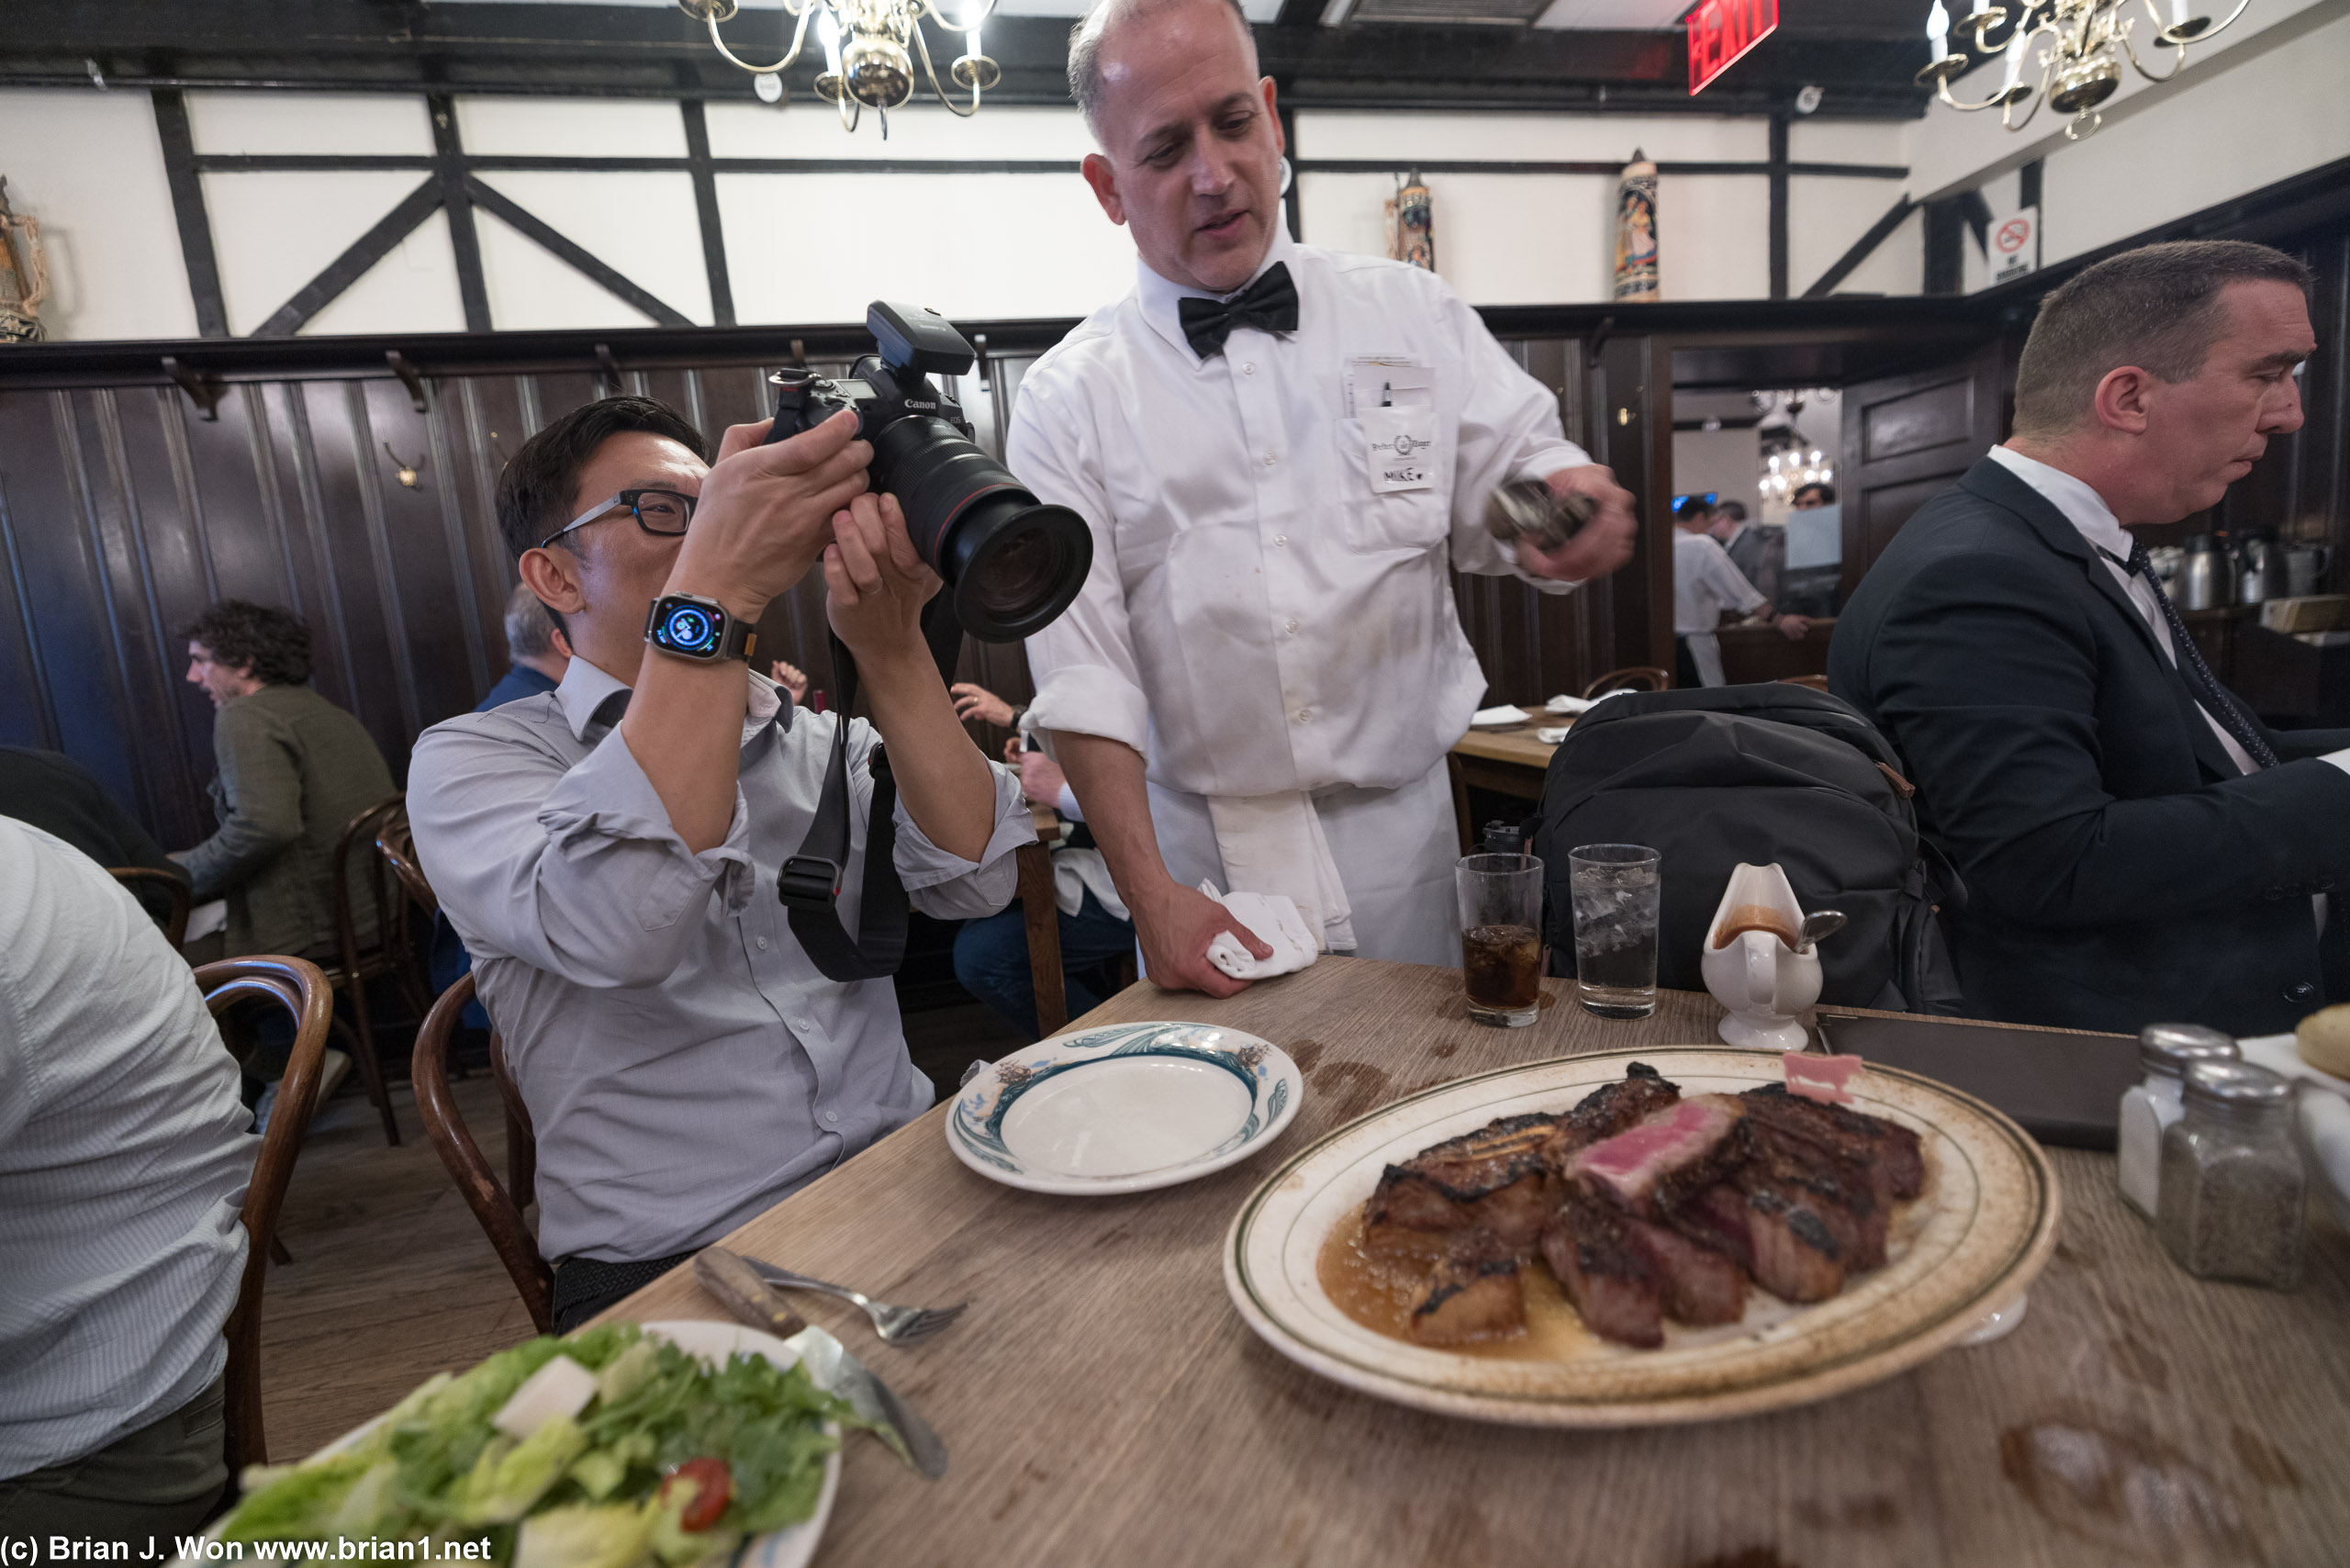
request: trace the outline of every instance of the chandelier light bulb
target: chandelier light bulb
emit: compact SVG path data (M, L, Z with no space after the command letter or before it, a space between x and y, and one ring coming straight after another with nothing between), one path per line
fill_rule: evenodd
M820 14L818 24L819 38L826 55L828 73L838 77L842 73L840 27L834 13L828 7Z
M2019 17L2005 51L2005 73L2002 91L2014 88L2020 80L2025 50L2030 35L2022 18Z
M1926 31L1932 53L1932 60L1937 62L1947 60L1950 51L1947 35L1950 28L1950 17L1942 1L1936 0L1927 17ZM2186 0L2174 0L2174 6L2184 4Z
M980 28L975 26L968 30L966 37L966 48L965 54L967 58L977 58L982 54ZM2181 5L2185 4L2187 0L2178 0Z

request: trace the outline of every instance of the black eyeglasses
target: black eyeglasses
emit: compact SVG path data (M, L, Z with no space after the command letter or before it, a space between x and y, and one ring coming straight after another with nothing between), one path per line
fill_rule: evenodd
M595 505L566 525L541 541L537 548L544 548L569 533L610 513L616 507L629 508L641 530L649 534L666 537L677 537L687 532L698 498L670 489L639 488L621 490Z

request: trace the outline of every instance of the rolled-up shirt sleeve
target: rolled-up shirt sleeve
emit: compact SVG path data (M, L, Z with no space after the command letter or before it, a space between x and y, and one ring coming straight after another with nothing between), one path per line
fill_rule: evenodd
M657 794L617 729L574 767L535 745L517 745L494 713L437 727L420 737L413 754L408 801L420 861L466 946L477 958L509 956L581 985L610 988L656 985L672 974L699 929L701 913L713 894L739 911L754 886L747 810L739 787L726 839L697 855L677 835Z
M938 919L972 919L992 914L1008 905L1018 889L1017 850L1023 844L1035 842L1035 828L1015 776L1000 765L989 763L996 812L994 827L979 860L968 859L937 846L924 834L900 796L893 810L896 827L893 864L915 910Z
M1446 286L1442 293L1443 318L1458 342L1465 385L1458 431L1453 489L1451 555L1455 568L1473 574L1515 576L1549 594L1568 592L1579 585L1533 575L1518 564L1514 547L1491 536L1483 524L1487 498L1496 487L1513 480L1546 478L1553 473L1590 464L1590 456L1563 434L1557 395L1521 367L1460 297Z
M1058 388L1024 387L1015 409L1006 445L1007 465L1041 500L1069 508L1085 520L1093 537L1093 558L1087 579L1075 602L1056 621L1026 640L1025 648L1036 691L1029 709L1031 728L1105 736L1147 754L1149 731L1148 706L1139 674L1117 558L1114 519L1106 490L1098 480L1102 462Z

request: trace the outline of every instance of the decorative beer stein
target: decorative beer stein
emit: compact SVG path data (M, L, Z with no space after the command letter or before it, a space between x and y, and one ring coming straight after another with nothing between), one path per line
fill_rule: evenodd
M1780 865L1739 864L1733 871L1706 937L1701 967L1708 991L1729 1013L1718 1026L1720 1037L1734 1047L1784 1050L1802 1049L1808 1040L1796 1016L1818 1000L1822 981L1820 962L1813 944L1804 938L1805 915Z

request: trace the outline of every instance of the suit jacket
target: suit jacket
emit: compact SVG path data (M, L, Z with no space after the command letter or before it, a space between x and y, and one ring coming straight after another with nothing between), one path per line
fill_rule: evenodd
M185 862L198 902L222 896L228 902L225 954L278 953L300 956L331 951L336 942L333 856L340 838L353 818L394 794L392 775L372 737L356 718L307 686L272 685L225 704L215 717L214 740L218 772L207 788L221 826L216 834L188 852ZM345 870L356 936L363 946L373 941L377 921L369 883L372 846L354 846Z
M2238 771L2143 620L2098 554L2051 502L1987 457L1914 515L1872 567L1839 619L1829 655L1831 689L1872 719L1905 756L1919 791L1920 824L1963 872L1970 901L1946 914L1970 1014L1999 1020L2132 1032L2153 1021L2197 1022L2243 1035L2286 1031L2324 1001L2325 982L2311 895L2350 888L2350 775L2316 757L2350 745L2350 731L2266 732L2281 766L2247 776ZM2335 898L2329 930L2339 937L2350 901Z

